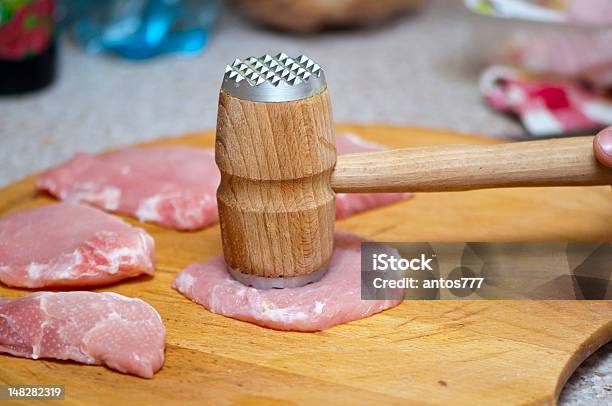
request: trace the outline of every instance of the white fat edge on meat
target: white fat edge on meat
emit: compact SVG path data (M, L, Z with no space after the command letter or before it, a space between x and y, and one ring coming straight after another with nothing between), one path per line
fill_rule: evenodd
M100 270L101 266L96 264L87 263L97 272L85 272L79 273L75 272L78 266L84 264L84 258L80 247L70 253L62 255L61 260L57 260L54 264L47 264L31 263L28 267L27 271L29 280L38 282L41 276L43 270L47 270L47 279L54 280L80 278L90 276L96 276ZM115 263L114 259L111 255L110 259L114 261L111 265L109 273L116 273L118 269L113 269L119 266ZM108 253L95 249L97 253L106 258L109 257ZM93 247L93 243L87 241L82 245ZM106 270L107 266L102 266L102 270Z
M55 280L79 278L89 276L96 276L99 272L92 272L76 273L75 271L78 266L84 264L84 259L80 247L70 253L62 255L62 258L53 264L43 264L34 262L28 265L27 270L28 280L32 282L39 282L43 272L46 271L47 276L45 279ZM111 265L108 273L117 273L120 262L115 257L120 255L112 251L109 253L96 249L96 252L105 257L110 259ZM87 264L99 271L102 266L94 264ZM94 245L85 241L84 245ZM106 270L107 266L103 266L102 270Z
M110 251L106 252L106 258L110 264L106 267L105 271L110 274L114 274L118 273L121 266L124 265L133 264L139 256L137 249L126 247L122 247L120 248L116 248Z
M199 201L199 204L193 206L192 211L196 214L202 215L201 207L202 208L214 203L215 207L217 203L216 199L216 195L212 194L202 194Z
M309 316L298 307L292 307L278 308L271 306L265 299L259 301L255 307L253 308L255 317L262 320L268 320L286 323L288 323L299 320L306 320Z
M101 190L97 190L99 186L92 182L85 182L78 184L78 190L64 193L64 190L59 196L64 200L77 202L82 201L90 202L99 204L105 209L113 211L118 209L122 193L119 188L111 186L106 186Z
M31 262L27 267L26 271L28 280L33 282L36 281L40 280L40 278L43 272L47 269L48 269L48 265L34 262Z
M144 230L140 228L135 227L129 226L137 231L138 240L139 244L142 249L147 255L145 254L151 263L149 256L155 248L155 241L151 235L150 235Z
M151 259L148 254L150 254L150 248L145 237L151 238L143 230L138 229L137 241L134 247L124 247L114 248L110 250L105 250L93 243L97 239L112 238L116 238L116 234L111 232L100 232L95 235L92 241L88 241L84 244L94 249L97 254L107 260L108 264L90 264L97 270L111 274L117 274L122 265L132 265L142 260L152 265ZM94 276L98 273L86 273L82 275Z
M265 320L270 320L279 322L288 323L299 320L305 320L309 317L305 312L299 311L295 308L287 307L289 308L268 308L261 312L258 318Z
M162 219L157 207L162 197L161 195L155 195L145 199L141 201L134 215L142 222L147 221L161 221Z
M149 305L141 299L137 298L130 297L119 294L115 292L101 292L100 294L107 296L109 296L115 299L128 302L136 302L146 304L148 307Z
M40 326L40 330L37 343L32 345L32 350L31 359L38 359L40 355L41 345L44 335L45 328L49 324L49 320L50 316L48 312L47 304L47 300L50 293L40 292L42 293L38 296L39 310L45 315L45 319Z
M160 315L155 308L148 303L143 300L139 298L128 297L114 292L101 292L101 294L109 296L122 301L137 303L145 305L145 307L151 310L156 316L159 321L163 326L163 322Z
M172 216L176 223L180 228L191 228L194 222L197 223L201 223L203 220L203 212L202 208L205 204L206 200L205 198L204 201L199 202L201 203L192 205L185 210L179 207L176 207L175 200L170 200L170 205L172 209L173 216Z
M135 249L135 254L132 263L143 262L147 268L154 268L154 263L153 254L155 247L155 241L147 232L142 229L134 227L137 233L137 241Z
M65 266L60 271L56 271L57 265L50 270L49 274L53 276L52 280L53 279L69 279L73 278L77 276L83 276L81 275L76 275L74 271L76 266L83 264L83 257L80 249L76 249L75 251L70 254L71 260L64 262L62 260L61 264Z
M32 351L31 358L34 359L38 359L40 356L41 345L44 337L45 329L49 323L50 323L48 319L41 323L37 343L32 345Z
M186 229L192 228L195 224L199 224L205 221L205 208L212 204L216 204L216 196L207 194L201 195L197 203L188 205L186 207L177 207L175 203L180 202L181 194L174 193L165 195L157 195L146 199L141 203L136 211L136 217L141 221L154 221L161 222L163 219L157 207L160 201L164 199L168 201L172 212L172 218L178 227Z
M314 312L318 314L322 314L323 310L323 309L326 305L326 303L321 301L315 301L314 308Z
M237 297L243 298L245 295L247 291L247 287L242 287L236 294Z
M175 286L179 288L182 291L191 289L195 282L195 277L189 273L184 271L183 271L176 277L175 282Z
M217 302L216 297L217 296L216 293L217 288L221 286L222 285L216 285L212 288L210 296L210 311L214 313L217 313L217 305L216 307Z

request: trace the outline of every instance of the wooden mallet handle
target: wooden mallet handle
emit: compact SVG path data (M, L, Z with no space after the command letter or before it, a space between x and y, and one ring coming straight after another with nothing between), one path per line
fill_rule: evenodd
M331 179L332 189L336 192L350 193L365 192L422 192L455 191L490 188L533 186L567 186L612 184L612 171L597 162L593 152L593 137L575 137L570 138L488 145L449 145L341 155L337 157L337 163Z

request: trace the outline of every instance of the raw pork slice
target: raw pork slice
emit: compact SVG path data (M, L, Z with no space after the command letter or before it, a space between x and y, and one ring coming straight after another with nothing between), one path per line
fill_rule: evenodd
M68 287L108 284L122 279L143 274L154 274L154 239L143 230L132 226L119 219L94 208L70 203L59 203L44 206L12 214L0 220L0 282L10 286L32 288L57 286Z
M216 190L221 178L214 160L214 150L181 146L166 146L146 148L137 147L120 150L104 155L78 154L68 162L41 175L37 182L38 189L47 191L62 200L88 203L110 211L122 213L136 217L141 221L149 221L180 230L193 230L205 227L218 221Z
M326 275L319 281L299 288L260 290L246 286L232 278L226 270L226 264L222 256L218 256L206 263L191 264L175 278L172 286L190 299L202 305L212 312L278 330L309 331L320 331L338 324L360 319L398 305L401 300L361 300L361 266L360 243L366 240L353 234L337 232L335 239L335 249Z
M154 308L140 299L129 298L115 293L73 292L54 293L50 292L37 292L15 300L0 299L0 351L17 356L35 359L42 358L52 358L75 361L88 364L103 364L118 371L149 378L161 367L164 361L165 336L166 332L160 316Z
M138 147L128 148L103 155L78 154L68 162L47 171L38 178L37 187L62 200L88 203L107 210L133 216L142 221L148 221L179 230L197 230L218 222L216 191L220 177L214 158L214 150L182 146L164 146L160 147ZM408 194L339 194L337 200L337 217L342 218L375 207L384 205L406 198ZM364 141L355 135L348 134L337 136L338 154L385 149L382 145Z

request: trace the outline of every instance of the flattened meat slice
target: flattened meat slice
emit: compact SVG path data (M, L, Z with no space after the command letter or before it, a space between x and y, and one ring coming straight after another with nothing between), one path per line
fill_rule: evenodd
M216 200L216 190L220 180L220 176L214 160L214 151L210 149L196 148L183 146L166 146L145 148L137 147L123 149L104 155L93 155L80 153L66 163L44 173L37 179L37 187L48 192L61 200L88 203L110 211L117 212L136 217L142 221L149 221L168 227L183 230L195 230L216 223L218 219Z
M227 271L226 265L222 256L218 256L206 263L191 264L174 279L173 287L189 298L212 312L278 330L309 331L317 331L326 329L338 324L364 318L399 304L401 300L362 300L360 271L361 267L360 243L366 240L356 235L343 232L336 232L334 251L327 274L319 281L299 288L260 290L246 286L232 278Z
M29 288L54 287L75 287L107 284L138 275L154 273L154 240L146 231L132 226L119 219L94 208L70 203L57 203L19 212L0 218L0 282L10 286Z

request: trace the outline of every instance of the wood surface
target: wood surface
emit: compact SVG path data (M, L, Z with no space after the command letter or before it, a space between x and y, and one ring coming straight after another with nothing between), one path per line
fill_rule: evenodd
M213 314L169 288L174 275L191 262L204 261L222 251L218 226L198 232L181 233L146 224L145 228L156 238L158 267L154 277L141 277L99 289L144 299L160 312L168 331L165 365L151 381L114 372L104 367L49 360L32 360L0 355L0 384L66 384L66 404L232 404L239 405L350 404L513 405L553 405L565 381L578 364L612 337L612 302L560 301L411 301L369 318L339 326L320 333L278 332ZM563 188L495 189L480 191L418 194L411 200L339 221L335 228L354 231L378 241L612 241L612 190L608 187L571 187ZM453 143L494 143L487 140L441 131L381 126L340 126L339 131L350 130L363 137L395 147L406 147ZM50 198L35 194L33 176L0 191L0 214L51 202ZM160 141L155 144L182 144L213 147L213 133L207 133ZM18 297L29 291L0 287L1 296Z
M220 94L216 135L216 160L221 172L221 183L217 193L223 249L226 260L233 270L245 274L271 278L293 277L311 274L327 266L332 254L335 213L335 197L329 180L336 161L335 143L329 96L326 90L306 99L280 103L254 102L233 97L222 90Z
M332 177L332 188L337 192L427 192L456 191L505 187L612 185L612 170L598 163L593 152L593 137L574 137L569 138L510 143L495 145L454 145L390 150L340 156Z

